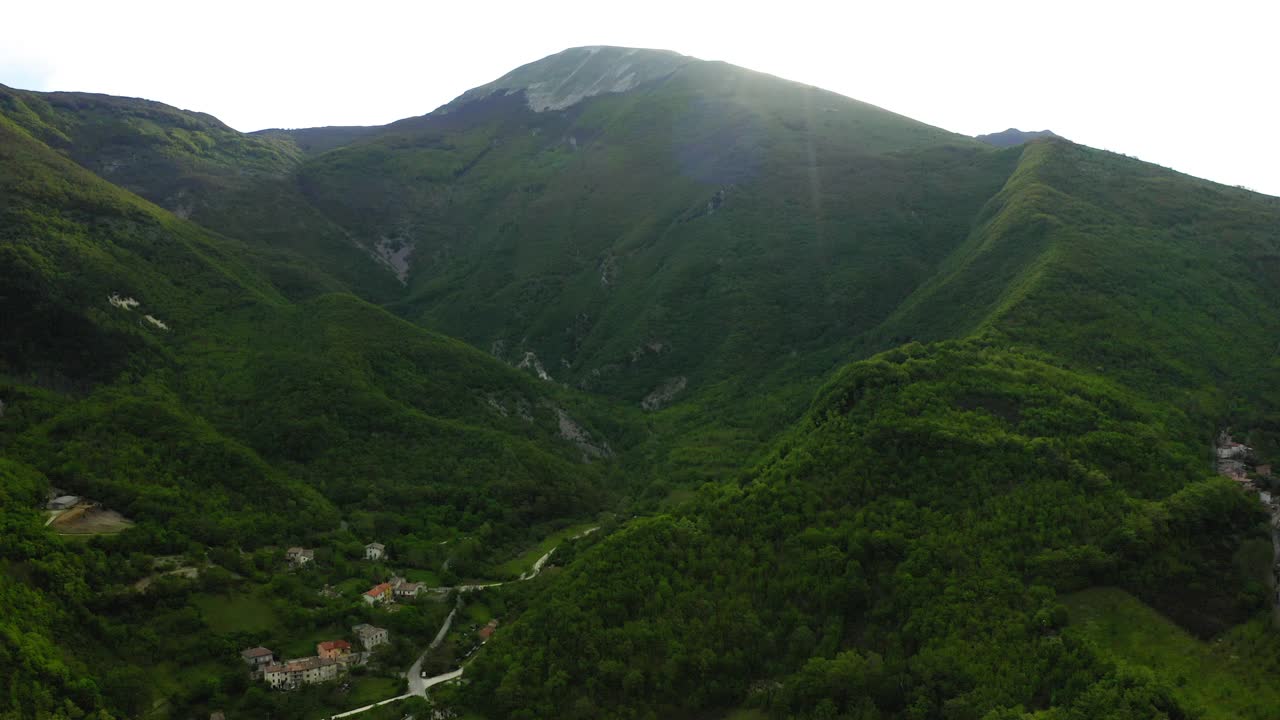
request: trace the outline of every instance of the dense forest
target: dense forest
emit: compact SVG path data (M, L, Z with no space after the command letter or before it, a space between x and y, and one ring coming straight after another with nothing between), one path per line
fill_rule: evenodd
M406 693L406 668L465 676L357 717L576 718L1011 720L1258 719L1280 715L1280 636L1272 622L1274 556L1262 491L1279 489L1263 470L1280 455L1280 201L1051 137L1000 149L828 92L728 65L656 51L580 47L525 66L429 114L380 127L237 132L210 116L148 101L80 93L38 93L0 87L0 606L0 719L319 718ZM266 646L280 659L308 657L364 624L390 634L343 678L278 692L250 674L240 651ZM1224 430L1248 445L1248 478L1216 475L1212 448ZM418 589L390 603L369 601L367 592L393 581ZM624 91L603 80L636 72Z

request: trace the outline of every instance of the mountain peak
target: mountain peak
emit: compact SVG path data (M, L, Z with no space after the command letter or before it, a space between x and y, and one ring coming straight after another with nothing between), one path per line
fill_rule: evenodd
M1024 131L1014 128L1009 128L1004 131L974 136L978 140L999 147L1009 147L1024 144L1032 140L1043 137L1061 137L1050 130L1030 131Z
M443 108L441 112L500 93L509 94L524 92L529 108L536 112L566 109L586 98L601 94L627 91L647 82L667 76L694 59L671 51L610 46L583 46L568 49L520 67L492 82L468 91Z

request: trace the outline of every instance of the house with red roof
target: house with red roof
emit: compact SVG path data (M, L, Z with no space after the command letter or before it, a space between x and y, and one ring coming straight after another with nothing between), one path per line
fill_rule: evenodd
M318 657L330 659L337 659L351 652L351 644L344 640L331 640L318 643L316 647Z
M384 582L377 585L363 593L362 598L367 604L372 605L393 600L393 586L389 583Z

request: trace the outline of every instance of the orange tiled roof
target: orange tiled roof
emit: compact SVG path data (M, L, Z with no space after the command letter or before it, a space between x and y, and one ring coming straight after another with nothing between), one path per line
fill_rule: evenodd
M364 593L366 595L370 597L377 597L392 591L392 586L388 583L380 583Z

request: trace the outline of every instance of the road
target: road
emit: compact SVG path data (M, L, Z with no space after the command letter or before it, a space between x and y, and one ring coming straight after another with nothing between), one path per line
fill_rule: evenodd
M426 651L420 654L408 671L407 675L409 694L414 695L425 696L426 688L438 683L433 682L438 676L430 678L421 678L421 671L422 662L430 651L438 647L444 640L461 605L460 597ZM457 669L458 674L461 675L461 669Z
M452 671L427 678L421 678L421 665L427 654L443 642L449 631L461 605L460 596L431 643L417 658L406 674L408 683L408 693L380 701L366 706L330 716L335 719L358 714L379 706L416 696L425 698L427 689L436 685L462 677L465 668L460 667ZM538 575L556 549L553 547L536 561L530 570L522 574L516 582L532 579ZM455 590L460 594L503 585L503 581L491 583L454 586L443 590ZM572 539L582 538L600 528L594 527L575 535Z

